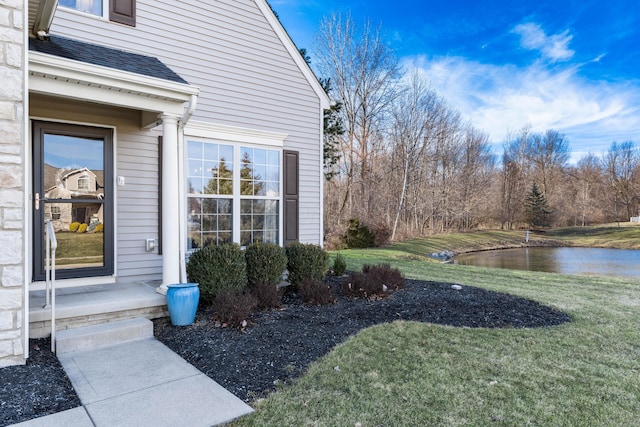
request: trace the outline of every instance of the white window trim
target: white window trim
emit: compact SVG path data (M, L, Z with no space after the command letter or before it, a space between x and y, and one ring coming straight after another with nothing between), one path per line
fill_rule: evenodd
M187 147L190 140L226 145L232 145L234 154L233 187L232 204L233 208L232 223L232 241L239 244L241 234L240 203L242 199L240 192L240 167L238 167L240 158L240 147L272 149L280 152L279 190L278 205L278 244L283 245L283 189L284 184L283 180L284 170L282 162L282 154L285 140L288 134L202 122L190 121L184 130L184 161L183 170L188 170L188 158ZM184 184L186 200L190 197L187 187L187 175ZM250 199L257 199L274 200L274 198L258 196L254 196ZM185 203L184 218L188 218L188 203ZM191 254L194 250L188 250Z

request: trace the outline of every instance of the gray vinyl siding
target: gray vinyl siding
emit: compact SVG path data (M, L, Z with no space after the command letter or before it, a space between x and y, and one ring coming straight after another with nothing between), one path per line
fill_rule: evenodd
M137 27L130 27L58 8L51 33L149 55L156 56L191 84L201 89L196 110L192 120L289 134L284 148L300 151L300 239L305 242L320 243L321 136L320 100L256 4L253 0L185 1L171 1L137 0ZM136 236L136 226L131 226L125 229ZM128 168L129 164L118 152L118 157ZM121 239L131 243L131 238L122 235Z
M117 170L114 176L125 176L125 185L117 188L117 273L120 282L143 280L162 280L162 259L156 252L146 253L145 240L149 238L157 239L159 230L158 163L158 144L157 133L142 131L136 125L129 127L122 126L118 130Z
M44 118L54 121L70 121L87 125L106 126L115 127L115 162L114 176L125 176L125 186L114 186L116 202L115 211L115 245L116 249L115 268L118 282L132 282L142 280L162 280L162 257L155 252L146 252L145 239L150 238L158 239L158 152L157 133L138 129L139 113L126 110L88 104L80 104L34 95L30 103L30 115L40 119Z

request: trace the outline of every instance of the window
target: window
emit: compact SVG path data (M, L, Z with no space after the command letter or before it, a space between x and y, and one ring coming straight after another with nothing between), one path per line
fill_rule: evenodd
M104 15L103 0L60 0L59 4L64 7L102 17Z
M136 26L136 0L59 0L60 7L61 6L81 12L86 13L100 17L108 17L110 21L131 26Z
M61 210L60 206L53 206L52 204L51 209L51 219L54 220L60 220L61 216Z
M78 190L82 190L87 191L89 190L89 178L86 174L79 177L77 183Z
M187 179L188 205L188 231L189 235L188 248L194 249L212 244L216 245L232 241L233 199L233 178L234 158L233 147L229 145L215 144L193 141L189 141L187 151L188 175Z
M280 150L267 149L189 140L187 146L188 249L192 250L211 244L221 244L227 242L235 242L244 246L254 242L267 242L279 244L280 240L280 187L281 183Z
M279 243L279 226L280 172L280 152L275 150L260 149L241 146L240 191L241 232L240 239L240 244L244 246L254 242L262 242Z

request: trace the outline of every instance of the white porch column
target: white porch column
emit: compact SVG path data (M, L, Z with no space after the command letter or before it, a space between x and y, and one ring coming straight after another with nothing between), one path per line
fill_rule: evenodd
M181 185L178 168L178 117L173 115L161 114L163 135L162 148L162 239L163 274L162 285L157 291L166 295L167 285L180 282L180 267L179 250L180 246L179 199L180 195L179 186Z

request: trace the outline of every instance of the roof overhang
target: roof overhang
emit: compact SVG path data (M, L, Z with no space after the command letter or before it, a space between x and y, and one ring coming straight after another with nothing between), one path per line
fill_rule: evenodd
M199 89L195 86L147 76L37 52L29 51L29 92L42 94L138 110L152 114L143 115L151 119L158 114L170 114L180 116L184 114L185 103L191 101L193 97L198 95Z
M33 34L42 39L48 36L49 32L58 4L58 0L41 0L35 17L35 21L32 30Z

